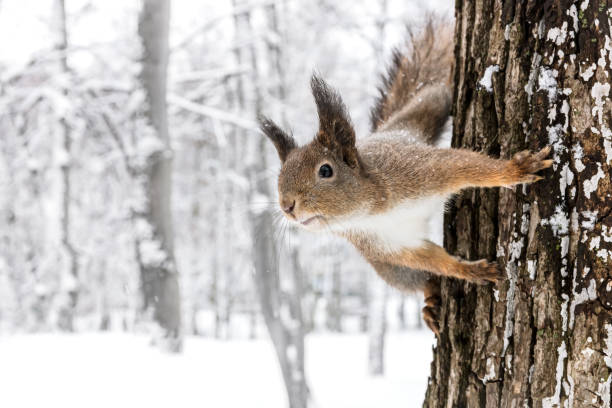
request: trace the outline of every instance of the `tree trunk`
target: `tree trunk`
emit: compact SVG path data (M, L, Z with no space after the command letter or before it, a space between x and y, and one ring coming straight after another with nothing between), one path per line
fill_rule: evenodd
M137 223L138 242L137 249L143 289L144 308L152 314L153 322L158 326L155 341L162 348L172 352L180 351L182 344L180 325L180 299L178 283L178 274L174 260L173 245L173 232L170 202L171 196L172 157L169 141L166 102L166 91L168 56L168 38L170 7L170 0L144 0L139 19L138 31L142 44L142 68L140 78L145 94L144 112L146 119L146 127L139 136L138 146L139 150L138 154L142 156L139 180L142 184L143 193L142 202L139 209Z
M263 210L259 207L252 208L249 216L252 221L251 236L253 247L254 279L263 317L275 350L284 380L290 408L306 408L308 404L308 389L304 372L304 340L305 328L301 305L302 280L296 253L294 252L289 260L293 268L292 274L281 276L279 266L281 258L274 241L274 221L272 209L266 206ZM264 198L266 202L271 201L273 196L268 178L264 176L268 168L266 159L268 143L261 134L255 135L252 157L255 159L249 164L248 171L250 182L249 200L252 204ZM261 105L263 100L261 90L262 83L259 78L257 52L252 40L253 36L250 19L250 10L235 14L235 22L238 44L247 44L251 69L250 86L254 88L255 113L260 113ZM267 14L268 22L271 31L278 33L275 5ZM238 102L240 107L244 108L244 94L247 84L238 77ZM268 49L274 62L280 56L280 49L275 45L269 45ZM236 56L238 67L243 63L243 51L237 47ZM283 83L273 92L281 99L284 94ZM272 76L282 80L282 71L273 72ZM238 0L233 0L234 9L239 7Z
M387 323L386 312L389 289L385 282L380 279L376 279L371 282L371 292L369 310L369 333L368 356L368 367L370 375L380 375L384 374L384 359L385 341L387 329Z
M367 332L369 329L369 305L370 301L369 290L369 285L372 278L369 269L361 268L359 274L360 274L359 283L359 302L360 306L359 327L360 332Z
M458 1L456 8L456 48L453 146L470 148L506 158L521 150L553 145L554 169L543 172L544 179L536 184L508 189L473 189L459 195L445 218L445 246L450 252L469 259L496 259L507 275L508 280L496 286L478 286L446 279L442 285L441 334L435 351L424 407L609 407L612 360L612 214L612 186L610 181L612 154L612 119L609 96L612 61L610 22L612 11L606 2Z
M58 313L58 327L63 330L73 331L74 319L78 296L78 273L77 254L71 241L71 214L70 209L72 197L71 178L71 152L72 138L70 126L66 117L67 112L59 112L58 133L60 137L60 141L57 152L60 152L59 157L55 157L59 164L61 176L60 204L60 237L64 258L60 279L61 290L60 294L61 298ZM66 15L64 0L55 0L53 6L53 14L54 32L56 39L54 48L59 54L58 59L59 65L58 69L59 75L63 76L61 93L66 97L68 93L67 84L69 72L67 57L68 40L67 36Z
M370 299L368 316L369 330L368 361L368 367L370 375L380 375L384 374L384 355L385 339L387 331L387 320L386 315L388 296L389 291L387 285L380 279L377 276L371 283ZM384 50L382 46L385 41L385 32L388 15L388 0L379 0L380 14L376 25L377 33L374 51L375 61L383 61L384 57Z
M331 275L331 283L327 297L326 312L326 325L328 330L335 332L342 332L342 319L343 315L342 306L342 290L341 267L340 257L334 257Z

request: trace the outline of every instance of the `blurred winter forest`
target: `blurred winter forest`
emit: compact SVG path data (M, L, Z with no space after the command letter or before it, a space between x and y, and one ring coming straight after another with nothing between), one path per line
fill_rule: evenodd
M333 332L364 337L370 352L353 358L369 362L369 374L383 374L385 333L408 331L421 339L420 300L389 290L353 249L338 239L296 231L277 211L276 178L280 164L272 147L257 130L256 113L264 113L291 130L300 142L308 141L317 129L316 114L309 88L309 76L316 70L342 93L360 137L369 131L369 111L392 47L400 44L408 22L416 27L431 10L451 15L452 3L411 0L298 1L294 0L156 0L132 1L56 0L1 0L0 5L0 339L41 337L38 348L50 341L49 333L121 332L148 336L157 347L172 352L188 351L193 337L228 341L258 339L272 345L285 389L290 407L304 407L317 398L317 386L308 370L308 337ZM430 355L429 340L415 340L416 353ZM412 347L410 334L402 338L406 348ZM422 401L422 394L400 406ZM231 364L249 364L248 357Z

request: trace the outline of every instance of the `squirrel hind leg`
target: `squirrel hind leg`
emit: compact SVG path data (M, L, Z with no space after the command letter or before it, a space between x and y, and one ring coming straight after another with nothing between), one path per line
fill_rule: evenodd
M441 295L440 297L440 280L436 277L432 277L427 282L423 290L424 296L425 307L423 307L422 312L423 319L428 327L437 335L439 335L440 327Z

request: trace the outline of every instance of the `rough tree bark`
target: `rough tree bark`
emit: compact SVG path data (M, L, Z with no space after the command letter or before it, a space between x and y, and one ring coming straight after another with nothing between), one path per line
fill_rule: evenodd
M167 117L166 94L168 55L168 38L170 7L170 0L144 0L139 17L138 31L142 44L142 53L140 79L145 93L144 114L147 126L139 136L138 147L141 158L137 181L141 183L143 196L141 206L136 212L138 241L137 254L140 267L145 311L152 313L153 322L158 326L159 331L154 339L159 346L169 351L176 352L182 348L178 275L174 259L172 218L170 205L171 199L172 156L169 141Z
M435 351L424 407L609 407L612 364L612 207L610 174L612 161L612 114L609 96L612 61L610 30L611 10L607 1L456 1L456 51L453 146L485 151L492 155L507 158L518 151L553 145L554 168L543 173L545 179L534 185L509 189L475 189L459 194L445 219L445 248L464 258L497 260L509 279L495 287L480 287L446 279L442 284L441 334Z

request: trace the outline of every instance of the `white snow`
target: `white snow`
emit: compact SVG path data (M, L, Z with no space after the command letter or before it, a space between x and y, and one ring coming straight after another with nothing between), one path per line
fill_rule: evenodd
M572 328L574 327L575 315L575 307L583 303L597 299L596 284L594 279L591 279L587 288L583 288L580 292L576 292L576 287L577 285L575 273L574 275L572 284L573 298L570 306L569 327ZM588 267L585 267L585 271L582 273L584 274L588 273Z
M612 161L612 132L605 124L601 124L601 132L603 139L604 151L605 149L606 155L606 163L611 163Z
M560 110L561 112L564 116L564 120L563 129L565 133L567 133L569 122L569 116L570 108L569 104L567 100L563 100L562 105Z
M602 231L601 236L604 240L606 242L612 242L612 228L611 226L608 230L608 226L604 225L602 225Z
M593 75L597 67L595 63L592 64L582 72L581 71L580 75L585 82L589 80Z
M574 154L575 165L576 171L581 172L586 168L582 161L583 155L583 149L581 145L577 142L573 147L572 150Z
M494 360L490 357L488 357L486 361L486 367L487 371L483 379L482 378L482 382L486 384L488 382L496 378L495 365Z
M567 37L567 28L568 26L567 22L563 22L563 23L562 27L555 27L550 29L547 34L547 40L554 42L556 45L560 45L564 43Z
M592 250L596 248L598 249L600 245L600 241L601 237L597 236L598 237L592 237L589 245L589 249Z
M606 53L608 58L610 62L610 67L612 67L612 43L611 39L609 35L605 35L605 42L604 47L600 49L600 57L598 60L597 64L603 68L605 69L606 67ZM606 71L606 76L608 75Z
M549 101L555 101L557 94L557 84L556 79L558 75L558 71L553 69L542 69L539 74L538 79L538 89L543 90L547 92Z
M607 335L605 341L605 346L602 351L603 351L605 358L604 356L604 361L606 364L608 368L612 369L612 324L606 324L605 327Z
M527 94L529 103L531 102L531 98L533 94L534 85L537 77L538 70L542 57L538 53L534 53L534 55L532 59L530 72L528 81L524 88L524 89Z
M605 262L607 262L608 258L608 257L612 257L612 251L609 251L605 249L601 249L597 251L596 255L600 258Z
M590 199L591 194L597 190L598 186L599 180L605 177L605 175L601 167L601 163L597 163L598 169L597 173L589 179L584 181L584 191L586 198Z
M583 228L588 229L586 230L591 230L594 228L598 213L597 211L583 211L581 214L584 219L581 224Z
M532 280L534 280L536 275L537 269L537 260L528 260L527 263L527 269L529 274L529 278Z
M521 236L510 242L509 257L506 267L506 272L509 282L509 287L506 296L506 311L505 316L504 339L502 354L504 356L509 344L509 340L513 332L514 326L515 304L515 294L517 283L518 274L517 269L517 261L521 254L524 244L524 236Z
M540 223L542 225L550 225L554 235L557 236L563 235L568 233L569 225L569 221L567 216L561 205L555 206L555 213L551 217L547 218L543 218Z
M589 0L583 0L580 5L581 12L582 11L583 11L587 9L589 2Z
M565 195L566 188L571 185L573 181L574 175L570 168L569 167L569 163L565 163L560 173L560 191L562 196L564 197Z
M542 399L542 408L556 408L560 407L561 380L562 380L564 370L564 366L563 361L567 356L567 352L566 348L565 341L563 341L557 350L558 354L558 358L556 370L556 381L555 392L552 396Z
M148 337L119 333L69 335L61 334L0 336L0 382L2 386L0 406L14 408L62 407L67 408L179 407L242 408L254 407L283 408L287 406L282 377L270 342L262 339L221 341L190 337L186 341L184 353L177 355L165 354L148 345ZM390 333L387 340L386 375L374 378L367 375L367 338L363 335L343 335L313 334L306 338L306 369L314 406L321 408L420 407L425 392L432 352L433 335L425 330L405 333Z
M495 73L499 71L499 66L497 65L492 65L488 67L487 67L483 76L479 82L480 85L489 92L492 92L492 77L493 73Z
M568 16L572 17L573 25L573 32L577 32L578 30L578 15L576 7L573 3L566 12Z
M561 124L557 124L553 126L547 126L546 128L548 135L549 143L553 148L553 169L557 170L557 166L561 163L561 155L567 150L563 143L561 132L566 132ZM549 120L553 121L556 116L556 108L553 106L549 111Z
M610 84L608 83L595 82L591 89L591 96L594 100L595 105L592 109L592 115L597 116L599 124L603 123L602 119L603 111L603 107L609 94L610 88Z

